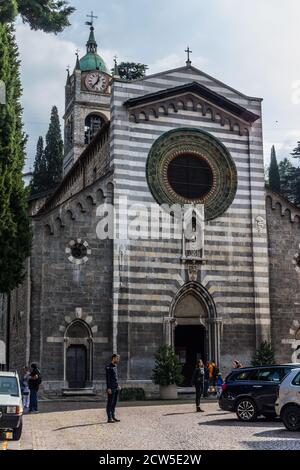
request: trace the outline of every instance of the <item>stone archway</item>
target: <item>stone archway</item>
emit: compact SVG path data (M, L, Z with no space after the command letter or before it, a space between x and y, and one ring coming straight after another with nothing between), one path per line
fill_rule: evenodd
M64 344L65 348L64 355L64 379L68 384L69 388L84 388L91 385L93 378L93 344L92 333L87 323L80 319L76 319L67 326L65 333Z
M212 297L206 289L200 284L196 282L189 282L180 289L171 304L170 315L166 330L166 341L173 346L175 350L179 351L180 347L184 350L184 344L189 337L189 343L186 349L186 353L189 357L188 360L192 361L200 357L204 360L214 360L220 368L220 326L221 322L217 317L217 311ZM183 354L182 361L184 360L184 352Z

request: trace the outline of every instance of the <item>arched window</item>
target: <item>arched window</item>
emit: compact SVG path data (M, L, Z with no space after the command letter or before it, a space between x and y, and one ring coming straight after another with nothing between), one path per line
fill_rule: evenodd
M70 338L88 338L91 336L87 327L83 322L79 321L74 321L69 327L67 331L67 336Z
M91 114L86 117L85 122L85 145L89 144L98 132L103 126L105 122L105 120L103 117L96 114Z

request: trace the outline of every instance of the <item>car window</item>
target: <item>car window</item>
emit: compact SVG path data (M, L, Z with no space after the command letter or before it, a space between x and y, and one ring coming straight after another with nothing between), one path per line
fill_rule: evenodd
M297 375L295 377L292 382L293 385L300 386L300 370Z
M17 380L15 377L2 377L4 376L0 377L0 395L6 395L19 396L19 390Z
M283 369L279 368L271 368L269 369L265 368L267 369L262 369L258 370L253 378L253 380L260 381L273 382L277 383L281 382L282 379L284 375L284 373Z
M234 375L231 379L231 380L238 381L245 381L250 380L253 373L253 371L251 370L249 371L243 371Z

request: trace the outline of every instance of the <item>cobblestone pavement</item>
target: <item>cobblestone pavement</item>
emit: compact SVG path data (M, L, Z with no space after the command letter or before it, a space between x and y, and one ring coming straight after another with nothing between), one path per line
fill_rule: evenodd
M43 403L40 414L24 415L24 431L20 442L8 442L8 449L53 449L77 449L81 450L90 449L109 450L113 449L170 450L182 450L193 449L202 450L239 449L260 450L267 449L300 450L300 444L299 433L289 433L279 421L268 421L263 418L254 423L241 423L235 419L235 415L221 411L216 403L203 403L204 413L194 413L194 404L156 404L141 406L123 405L118 408L118 415L122 422L107 425L104 404L90 403L47 404Z

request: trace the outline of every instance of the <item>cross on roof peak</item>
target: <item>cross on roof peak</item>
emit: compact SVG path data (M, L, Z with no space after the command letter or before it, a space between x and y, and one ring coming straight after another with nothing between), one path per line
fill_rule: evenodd
M191 63L192 63L190 59L190 55L192 52L189 47L188 45L187 48L185 51L187 54L187 58L186 65L191 65Z
M86 22L86 24L92 27L94 22L94 19L98 19L98 16L96 16L92 13L94 12L92 10L91 13L92 14L86 15L89 19L90 17L90 21Z

